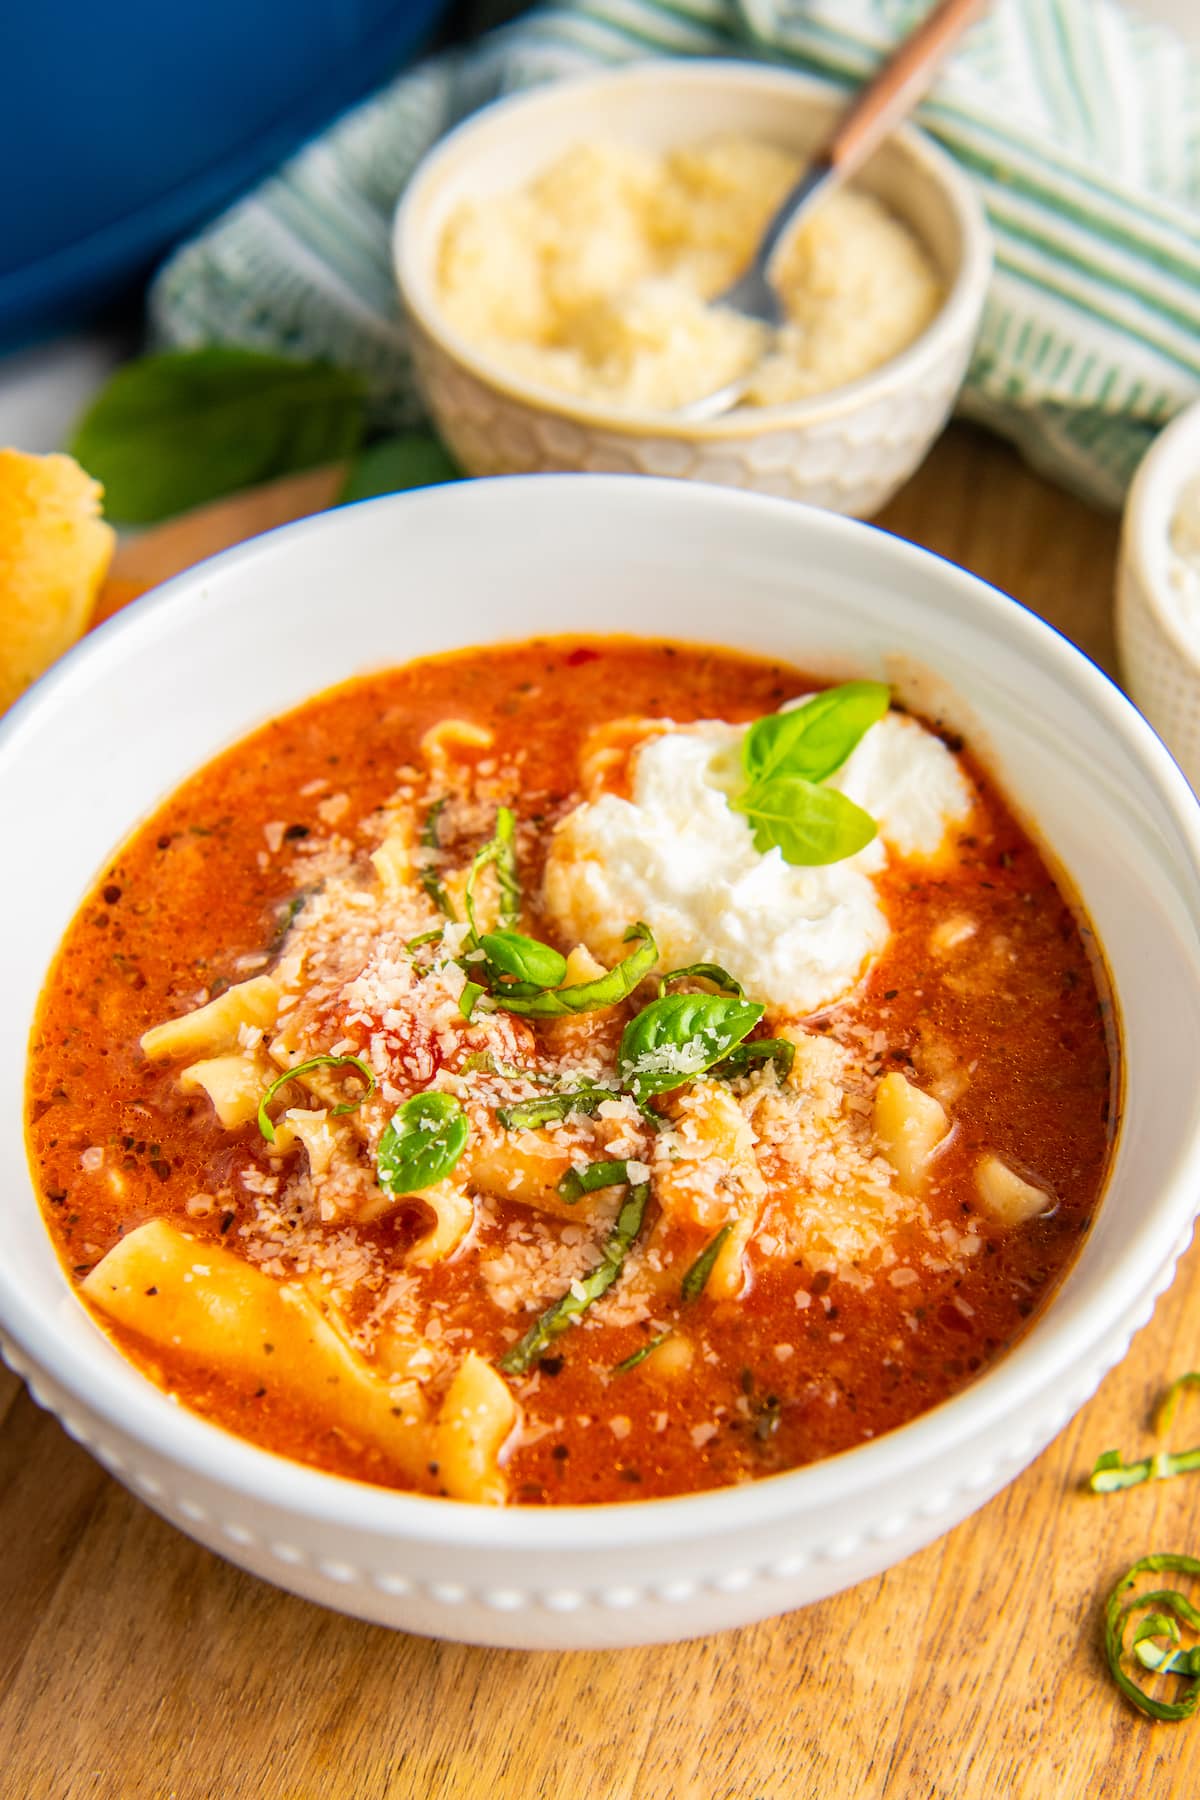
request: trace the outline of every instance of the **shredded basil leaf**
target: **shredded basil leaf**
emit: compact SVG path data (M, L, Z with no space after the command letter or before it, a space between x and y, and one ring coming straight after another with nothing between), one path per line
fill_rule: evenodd
M393 1195L422 1191L448 1175L458 1163L468 1141L469 1123L461 1103L453 1096L434 1089L412 1096L397 1109L380 1138L376 1158L379 1184Z
M667 995L645 1006L624 1029L618 1052L618 1068L623 1085L639 1100L677 1087L724 1059L763 1016L764 1006L724 996L685 993Z
M1111 1449L1097 1457L1088 1484L1095 1493L1108 1493L1122 1490L1153 1480L1166 1479L1200 1469L1200 1448L1175 1453L1160 1452L1127 1464L1119 1450ZM1200 1385L1200 1372L1188 1372L1171 1383L1162 1395L1155 1413L1154 1430L1160 1435L1170 1427L1182 1392Z
M755 1063L770 1060L774 1063L777 1081L781 1084L785 1082L794 1062L796 1045L787 1039L765 1038L742 1043L710 1071L719 1079L729 1079L746 1074Z
M291 1081L322 1067L334 1068L352 1065L367 1083L365 1091L359 1099L338 1105L331 1110L335 1116L354 1112L374 1091L377 1083L374 1073L363 1059L355 1055L319 1055L293 1066L273 1081L261 1098L257 1113L257 1123L263 1138L269 1143L276 1142L276 1131L266 1109L277 1093Z
M552 1084L556 1077L538 1070L529 1069L514 1065L506 1065L498 1061L489 1050L471 1052L463 1062L459 1072L465 1074L476 1071L491 1073L507 1080L516 1080L545 1085Z
M603 1101L620 1097L614 1089L586 1087L496 1109L496 1120L504 1127L510 1129L535 1129L564 1118L572 1112L593 1113Z
M1141 1558L1113 1588L1105 1605L1105 1651L1109 1669L1116 1684L1136 1708L1152 1718L1167 1721L1191 1717L1200 1701L1200 1646L1181 1652L1175 1649L1179 1642L1177 1619L1200 1632L1200 1612L1186 1596L1173 1589L1146 1590L1126 1602L1126 1596L1143 1575L1172 1571L1200 1579L1200 1560L1182 1554L1160 1553ZM1123 1668L1126 1629L1133 1613L1146 1608L1150 1613L1135 1626L1129 1647L1144 1668L1187 1677L1190 1683L1181 1700L1173 1703L1159 1700L1146 1693ZM1165 1637L1172 1648L1162 1651L1148 1641Z
M465 984L459 999L459 1010L463 1018L470 1023L476 1006L480 1000L485 998L487 990L483 986L476 982L468 980Z
M302 889L280 907L276 930L266 950L267 956L274 956L281 950L296 920L314 889Z
M478 944L479 935L474 912L474 890L477 877L489 865L495 865L499 892L499 915L502 926L511 928L519 914L521 896L515 857L515 817L509 808L501 806L497 811L493 835L478 851L472 861L465 889L465 906L473 938Z
M419 873L422 886L427 895L449 920L454 921L456 916L447 892L431 859L424 859ZM447 802L447 796L443 796L434 802L428 809L419 842L423 848L436 852L440 851L439 822L440 816Z
M755 847L761 854L778 847L785 862L795 866L820 866L843 860L861 850L877 836L875 820L837 789L823 787L796 776L779 776L753 784L729 803L733 810L745 815L753 831Z
M732 1230L732 1223L726 1223L719 1230L686 1272L681 1283L681 1299L686 1305L695 1302L704 1291L718 1256Z
M413 952L426 945L441 939L443 935L443 927L438 927L416 936L406 941L405 948L408 952Z
M798 776L814 784L823 781L844 763L870 727L887 714L890 698L887 685L866 681L841 684L814 695L802 705L756 720L742 739L742 763L747 785L782 775Z
M554 1340L570 1327L571 1323L608 1290L619 1276L626 1257L641 1230L649 1197L649 1183L642 1183L631 1188L602 1251L601 1262L540 1316L523 1338L499 1360L499 1369L508 1374L524 1374Z
M1154 1422L1154 1430L1160 1434L1166 1432L1173 1422L1180 1398L1186 1390L1200 1387L1200 1372L1192 1371L1183 1374L1170 1383L1163 1395L1156 1410Z
M553 947L511 930L493 932L479 936L479 946L486 953L490 973L507 976L540 990L554 988L565 979L567 960ZM508 991L499 987L498 995Z
M672 1331L668 1328L643 1345L612 1368L610 1374L614 1376L622 1375L636 1368L644 1361L664 1342L673 1335Z
M661 977L659 984L659 998L666 994L670 983L687 978L696 979L705 979L711 982L721 991L745 999L745 991L741 984L721 966L714 963L701 962L672 970Z
M502 1009L521 1016L544 1017L561 1017L609 1008L619 1004L630 995L653 968L658 956L657 947L648 926L640 923L624 934L626 942L641 938L638 949L602 976L590 981L553 989L530 996L513 996L502 988L494 993L495 1003Z
M571 1168L557 1184L556 1191L559 1197L569 1204L575 1203L585 1194L627 1181L627 1160L613 1160L594 1161L580 1169Z

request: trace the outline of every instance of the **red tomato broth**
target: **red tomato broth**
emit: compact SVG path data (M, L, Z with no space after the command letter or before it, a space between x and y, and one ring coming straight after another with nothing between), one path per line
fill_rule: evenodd
M746 1294L673 1309L702 1350L688 1370L668 1376L649 1363L617 1376L611 1370L650 1339L645 1326L591 1324L560 1337L520 1389L526 1421L537 1427L506 1464L512 1500L534 1504L625 1500L716 1487L811 1462L891 1430L961 1389L1017 1339L1069 1268L1100 1197L1115 1123L1116 1052L1112 1005L1094 939L988 777L965 756L982 801L950 860L930 869L895 860L878 882L893 938L859 990L808 1028L840 1031L856 1024L886 1033L884 1064L922 1080L922 1031L932 1026L972 1068L929 1202L940 1220L972 1214L985 1248L969 1265L926 1273L918 1292L879 1281L862 1290L805 1266L756 1259ZM793 669L716 650L611 639L566 639L451 654L352 682L267 725L192 776L119 850L72 923L46 987L30 1053L30 1151L54 1245L76 1281L127 1231L150 1217L171 1218L196 1238L238 1248L239 1209L189 1214L189 1197L226 1186L263 1145L254 1126L225 1131L204 1096L181 1092L176 1065L149 1063L137 1047L143 1030L189 1009L216 980L237 981L236 962L271 945L295 885L284 854L260 862L266 821L284 822L284 847L325 830L310 783L323 778L350 796L343 835L384 802L430 726L451 715L476 721L525 754L514 809L540 824L521 861L526 894L536 892L550 829L580 798L573 776L585 732L617 714L748 721L819 685ZM264 1386L244 1387L179 1361L103 1319L101 1323L148 1375L203 1415L277 1452L350 1477L407 1486L373 1448L316 1426ZM1056 1211L1006 1231L978 1218L970 1169L980 1150L990 1150L1054 1190ZM933 924L967 906L989 944L1000 932L1013 956L982 991L957 991L926 949ZM472 1256L426 1270L428 1291L470 1314L475 1349L496 1361L536 1316L503 1314L485 1292ZM421 1225L420 1203L403 1202L385 1219L355 1229L396 1269ZM100 1145L124 1192L81 1173L80 1155ZM498 1229L486 1221L475 1242L484 1256ZM449 846L465 861L476 843Z

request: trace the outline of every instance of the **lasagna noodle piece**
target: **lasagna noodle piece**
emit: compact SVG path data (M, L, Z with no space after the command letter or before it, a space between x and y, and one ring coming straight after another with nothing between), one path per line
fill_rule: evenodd
M425 1402L410 1386L388 1387L331 1325L309 1293L299 1283L280 1283L218 1245L199 1243L160 1218L138 1226L118 1242L85 1278L81 1289L93 1306L120 1326L135 1332L171 1357L200 1363L226 1379L252 1387L265 1386L314 1419L375 1447L410 1480L421 1479L429 1456L430 1435Z
M235 985L196 1010L148 1029L140 1040L143 1053L150 1059L185 1057L212 1057L238 1049L241 1026L266 1030L276 1022L281 992L272 976L260 975Z

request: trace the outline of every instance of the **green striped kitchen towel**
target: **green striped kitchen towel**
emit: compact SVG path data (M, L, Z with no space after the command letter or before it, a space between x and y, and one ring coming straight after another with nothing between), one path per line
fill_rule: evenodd
M987 204L998 248L994 281L959 410L1011 438L1035 467L1095 501L1115 507L1154 431L1200 390L1200 53L1111 0L999 0L960 46L917 116L975 178ZM343 119L165 264L150 292L150 323L157 342L180 347L221 341L330 359L359 369L370 383L374 424L386 430L411 426L422 418L389 267L389 224L394 205L419 157L456 121L491 98L541 81L649 55L738 55L791 64L843 88L859 83L927 8L928 0L567 0L533 11L475 44L406 73Z

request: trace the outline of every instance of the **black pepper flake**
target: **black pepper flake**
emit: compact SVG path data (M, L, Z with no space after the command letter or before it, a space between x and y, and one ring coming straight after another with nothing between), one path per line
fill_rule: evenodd
M264 1386L260 1386L255 1391L252 1397L256 1399L265 1397L267 1390ZM400 1409L394 1409L397 1411Z
M102 890L102 898L107 905L114 905L122 898L122 889L118 885L109 883Z
M640 1483L642 1479L640 1471L632 1467L622 1467L619 1471L619 1478L628 1483Z
M232 1211L228 1211L222 1217L219 1229L222 1235L228 1232L234 1221L236 1214Z
M264 1354L269 1355L274 1353L274 1345L265 1341L262 1346Z
M547 1356L539 1359L538 1366L541 1372L550 1377L556 1377L561 1371L564 1365L564 1359L560 1356Z
M157 1286L153 1285L144 1290L144 1292L147 1297L155 1297L158 1293Z
M884 992L883 998L889 1001L895 999L898 995L899 990L894 988Z
M569 1455L569 1447L564 1443L557 1443L552 1447L551 1454L556 1461L564 1461L568 1459Z
M427 1470L430 1475L434 1477L438 1476L440 1472L440 1464L436 1461L432 1461L427 1464Z
M283 835L285 840L297 840L305 838L310 834L310 827L301 823L292 823L287 826Z

